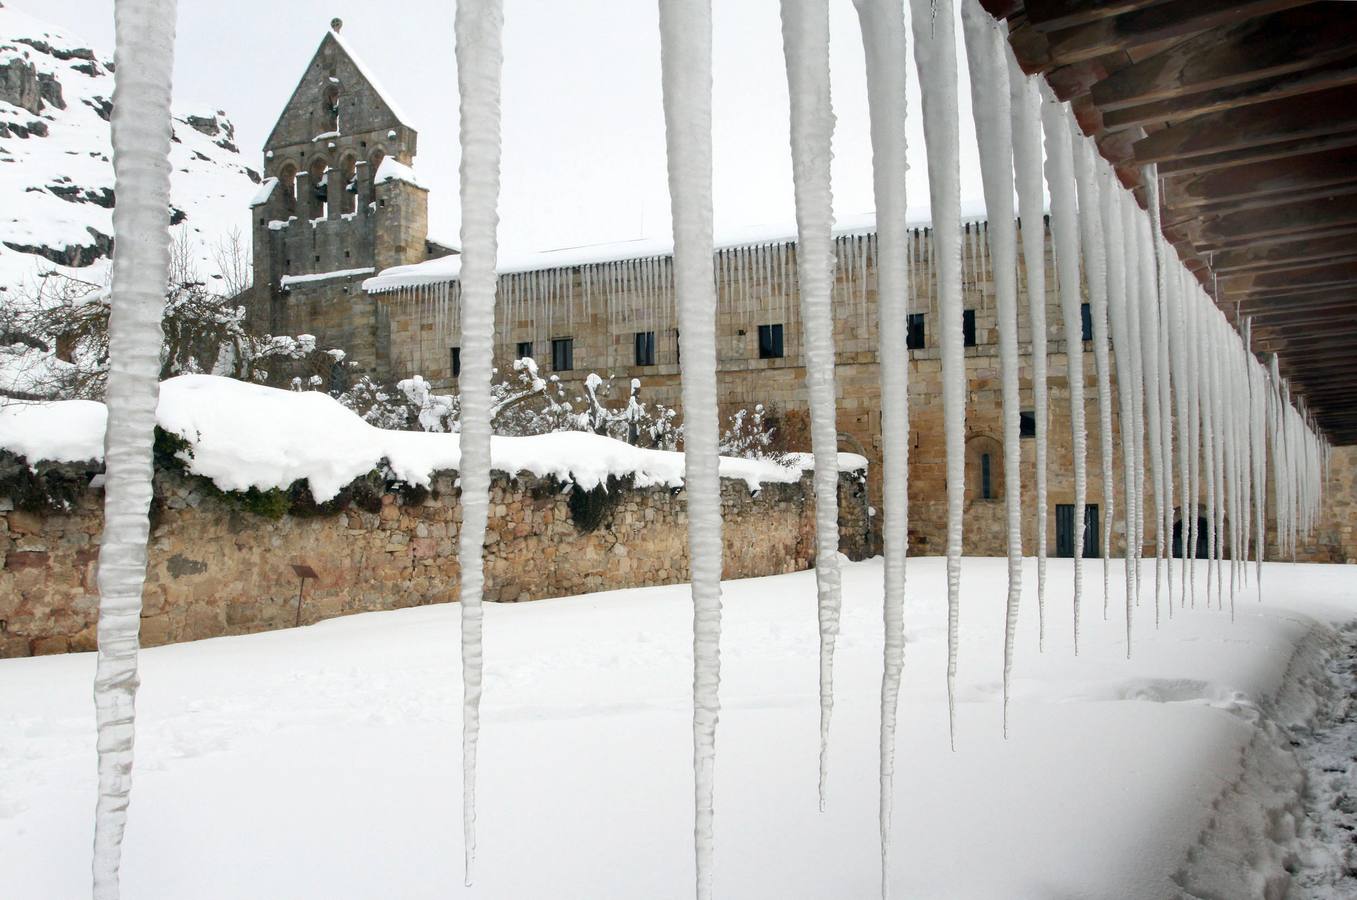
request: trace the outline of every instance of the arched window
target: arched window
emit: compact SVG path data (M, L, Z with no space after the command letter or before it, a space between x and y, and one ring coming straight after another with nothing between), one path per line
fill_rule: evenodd
M338 84L330 84L324 93L322 102L321 119L324 132L338 132L339 97L340 93Z
M356 180L356 157L349 155L344 157L340 165L342 181L344 187L340 197L336 199L341 214L352 214L355 210L359 186Z
M279 183L278 188L286 209L291 212L296 210L296 185L297 167L290 162L280 168L278 176Z
M369 189L367 195L363 200L367 203L376 203L376 181L378 170L386 155L383 149L379 148L374 150L370 157L367 175Z
M317 157L312 163L309 170L309 196L308 218L313 219L326 217L328 193L327 176L329 168L325 160Z

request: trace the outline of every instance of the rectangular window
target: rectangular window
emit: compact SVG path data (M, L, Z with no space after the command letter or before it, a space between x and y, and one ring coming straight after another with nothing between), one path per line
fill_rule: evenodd
M925 313L920 313L907 314L907 326L906 345L908 350L916 350L923 349L925 345Z
M1055 509L1056 515L1056 557L1070 558L1074 557L1075 537L1075 506L1071 504L1057 504ZM1085 508L1085 522L1082 557L1093 558L1099 556L1098 508L1097 504L1088 504Z
M655 364L655 331L646 331L634 333L634 350L635 366L650 366Z
M556 371L568 371L573 370L573 338L560 338L552 340L552 368Z
M1020 411L1020 438L1034 438L1036 434L1037 425L1034 411Z
M516 359L533 358L533 343L530 341L517 342L516 349Z
M987 453L981 455L981 499L989 500L993 498L991 475L991 455Z
M452 347L450 350L450 365L451 377L456 378L460 377L461 366L460 347Z
M971 347L976 345L976 334L975 313L975 309L967 309L963 311L963 344L967 347Z
M758 341L759 359L783 358L784 354L784 335L783 324L758 325Z
M1081 304L1080 310L1081 316L1081 341L1091 341L1093 338L1093 331L1091 311L1091 305L1086 302Z

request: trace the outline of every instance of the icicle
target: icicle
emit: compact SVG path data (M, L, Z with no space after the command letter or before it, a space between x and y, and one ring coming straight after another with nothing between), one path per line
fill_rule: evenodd
M1134 492L1133 480L1135 445L1132 383L1136 376L1129 327L1129 300L1137 289L1135 267L1126 265L1126 211L1120 194L1110 182L1111 172L1103 169L1097 176L1102 183L1097 187L1106 252L1108 293L1107 302L1108 321L1117 370L1118 388L1119 424L1122 448L1125 539L1125 604L1127 657L1131 652L1132 616L1134 592L1132 558L1135 539ZM1108 599L1104 597L1104 619L1108 617Z
M1012 123L1013 153L1019 206L1031 344L1032 376L1035 424L1035 481L1037 502L1034 520L1038 566L1037 574L1039 633L1039 649L1044 649L1048 497L1047 468L1049 415L1046 316L1045 235L1043 200L1040 99L1036 81L1027 77L1021 70L1012 54L1008 53L1008 78Z
M1144 368L1141 314L1144 293L1153 289L1146 280L1146 265L1153 262L1140 239L1139 210L1129 192L1118 190L1124 214L1125 235L1128 267L1134 266L1136 277L1127 281L1128 335L1132 365L1131 382L1133 423L1132 442L1133 448L1132 483L1133 491L1127 505L1133 510L1128 534L1131 541L1132 580L1135 606L1140 602L1140 566L1144 543L1144 519L1145 449L1147 426L1144 405Z
M490 479L490 389L493 343L497 211L500 183L500 97L503 13L500 0L461 0L455 12L455 43L460 101L460 182L462 262L460 283L463 291L461 334L462 344L460 466L462 517L459 552L464 697L463 760L465 867L466 884L471 885L476 843L475 785L482 675L482 624L483 552L487 520Z
M1163 431L1160 378L1158 289L1155 257L1148 222L1132 205L1141 272L1137 325L1141 375L1145 393L1144 415L1148 433L1150 483L1153 490L1156 538L1155 557L1155 625L1159 626L1161 611L1162 572L1161 567L1164 544L1164 515L1165 493L1163 481ZM1143 553L1143 531L1137 554ZM1143 483L1144 462L1142 458L1140 469ZM1143 529L1143 515L1139 526Z
M947 502L948 649L947 678L950 734L955 748L955 680L957 667L964 490L966 374L962 330L962 307L958 95L953 9L952 0L910 0L912 30L924 117L924 131L927 156L939 302L939 345L942 351L943 397L947 459Z
M722 552L716 378L716 297L713 254L711 106L712 22L710 3L660 0L663 87L669 184L673 214L675 291L678 301L682 366L681 388L685 414L685 478L694 621L694 745L696 896L701 900L711 897L714 849L713 819L715 732L719 711Z
M1168 273L1169 266L1161 224L1161 206L1157 166L1151 165L1143 169L1145 182L1148 186L1150 235L1154 253L1156 277L1157 355L1159 417L1161 425L1160 468L1160 513L1157 529L1157 554L1164 559L1167 589L1167 611L1171 619L1174 611L1172 532L1174 515L1174 399L1180 374L1173 360L1172 333L1177 327L1172 300L1172 281ZM1181 469L1180 493L1186 486L1186 472ZM1157 562L1156 567L1156 602L1158 610L1159 579Z
M816 565L820 634L820 669L821 739L819 796L822 810L826 803L827 743L833 704L833 654L838 633L841 587L838 548L837 494L838 476L835 396L832 292L833 280L832 203L829 166L833 120L829 90L828 13L826 0L781 0L782 25L791 107L791 143L797 217L803 351L806 361L806 384L810 407L816 505Z
M161 325L170 260L168 209L170 188L171 92L176 16L175 0L120 0L115 4L116 62L112 132L115 185L120 201L112 214L118 253L114 253L110 307L103 537L97 567L99 596L98 651L93 691L96 711L98 791L95 810L92 888L95 900L115 900L119 897L121 852L130 794L134 746L140 617L146 568L153 469L152 459L162 336Z
M986 232L997 265L993 278L996 300L1002 377L1001 381L1007 535L1008 582L1003 667L1003 730L1007 737L1011 674L1022 581L1021 474L1016 261L1016 234L1013 201L1014 192L1011 118L1008 91L993 89L1007 78L1007 64L1002 47L1007 46L995 19L980 7L978 0L963 0L962 16L970 79L975 126L980 155L983 190L989 222Z
M1102 492L1104 506L1102 552L1105 615L1110 591L1110 550L1114 507L1111 391L1108 352L1108 298L1105 236L1099 220L1099 187L1095 172L1096 149L1078 131L1078 127L1071 116L1069 126L1072 131L1075 171L1078 190L1081 232L1088 277L1099 412Z
M1086 439L1080 277L1079 218L1075 205L1076 190L1071 152L1072 138L1068 124L1068 112L1043 83L1039 87L1042 97L1041 113L1046 155L1046 175L1051 197L1051 229L1066 351L1073 461L1075 510L1073 632L1074 652L1078 654L1080 629L1080 604L1082 597L1082 563L1086 524ZM1090 283L1095 280L1090 271Z
M913 270L908 267L906 182L903 161L906 157L906 35L901 0L855 0L861 27L866 61L879 253L877 260L879 360L907 360L908 284ZM879 815L882 899L887 898L892 818L896 719L904 650L904 600L908 518L908 364L880 365L881 376L884 582L883 597L884 642L879 744Z

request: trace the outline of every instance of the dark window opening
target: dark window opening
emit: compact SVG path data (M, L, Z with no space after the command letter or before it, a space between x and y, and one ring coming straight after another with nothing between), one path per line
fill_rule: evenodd
M456 378L460 377L461 368L460 347L452 347L450 350L450 363L451 377Z
M981 455L981 499L989 500L993 498L991 475L991 455L987 453Z
M908 350L916 350L923 349L925 345L925 313L920 313L907 314L907 324L906 345Z
M635 366L650 366L655 364L655 331L635 332L634 341L634 350Z
M1020 411L1020 438L1033 438L1036 436L1037 426L1035 412L1029 411Z
M975 310L971 309L967 309L963 311L963 344L967 347L971 347L976 345L976 335Z
M1071 504L1057 504L1055 508L1056 518L1056 557L1073 558L1075 545L1075 506ZM1097 504L1087 504L1085 510L1082 558L1093 558L1099 556L1098 508Z
M784 358L784 328L783 324L758 325L758 350L760 359Z
M1093 327L1092 323L1091 306L1086 302L1081 304L1080 310L1081 318L1081 341L1091 341L1093 338Z
M556 371L568 371L573 370L573 338L560 338L552 340L552 368Z
M532 358L533 354L533 343L530 341L522 341L517 343L516 348L516 359Z

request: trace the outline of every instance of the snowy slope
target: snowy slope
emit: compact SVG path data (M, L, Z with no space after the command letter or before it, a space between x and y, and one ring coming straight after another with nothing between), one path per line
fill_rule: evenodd
M125 897L158 898L621 900L692 897L691 597L685 584L522 604L488 604L479 801L478 877L473 888L461 888L458 607L451 604L352 616L300 629L153 648L143 653L134 795L124 858ZM1021 618L1009 740L1000 733L1005 571L1002 559L967 559L962 599L970 613L960 646L958 750L948 750L945 686L945 561L912 558L905 615L908 642L901 699L892 897L955 900L1161 900L1172 897L1261 898L1265 878L1284 884L1286 854L1307 844L1285 832L1302 790L1281 723L1307 721L1324 698L1314 663L1335 639L1329 624L1354 617L1350 567L1266 563L1265 602L1241 604L1237 618L1198 606L1145 633L1127 661L1121 620L1087 615L1081 654L1072 656L1068 627L1048 630L1046 653L1037 654L1035 611ZM813 573L727 582L716 799L717 896L742 900L856 900L878 896L877 763L881 634L881 562L845 565L843 630L838 653L834 783L826 813L816 803L818 641ZM92 655L0 660L0 853L5 898L88 896ZM1051 559L1049 603L1068 612L1072 567ZM1027 561L1024 587L1034 590L1035 561Z
M44 272L56 269L101 285L107 278L112 230L113 177L109 119L114 83L111 58L83 41L16 10L0 5L0 303ZM234 127L221 111L180 109L174 124L172 199L173 219L189 238L200 275L213 275L213 250L223 236L238 228L248 244L248 205L260 176L245 165L234 142Z

